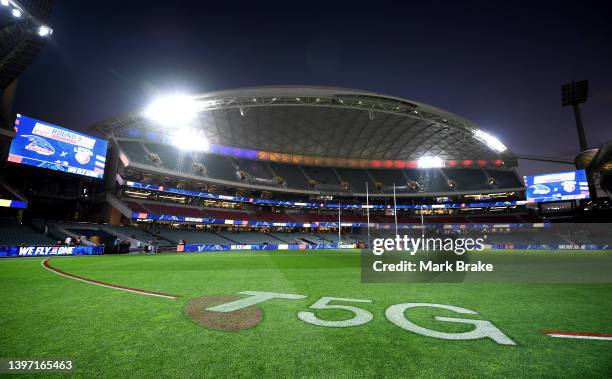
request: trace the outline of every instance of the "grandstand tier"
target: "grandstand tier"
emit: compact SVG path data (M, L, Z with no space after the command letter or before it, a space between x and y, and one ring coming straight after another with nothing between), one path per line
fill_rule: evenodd
M158 144L147 144L147 152L137 148L141 143L119 140L119 145L131 161L151 167L153 171L157 168L175 172L179 177L185 174L205 181L210 180L224 183L231 182L237 187L251 186L266 187L274 191L304 190L314 192L329 190L344 190L363 195L366 193L366 182L370 193L391 193L390 188L395 184L397 193L408 194L481 192L521 190L523 185L514 172L500 169L466 168L394 169L354 169L342 167L336 168L269 163L256 160L240 159L234 161L231 157L204 153L190 155L175 147ZM152 153L161 160L158 163L147 158ZM194 162L201 164L202 169L195 169ZM449 185L449 180L454 181L453 186Z
M20 223L16 220L12 218L0 218L0 245L49 245L58 242L43 232L43 230L36 230L26 225Z

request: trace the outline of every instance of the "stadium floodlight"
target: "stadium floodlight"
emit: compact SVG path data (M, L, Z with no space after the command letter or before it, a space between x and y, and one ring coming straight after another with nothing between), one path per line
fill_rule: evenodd
M182 150L197 151L207 151L209 147L209 144L206 138L200 133L192 129L181 129L176 132L170 136L170 140L172 144Z
M1 5L5 6L9 6L10 4L8 0L2 0L0 1Z
M500 140L493 136L488 133L478 129L474 129L473 132L474 138L486 144L490 148L495 151L501 153L507 150L507 148Z
M155 101L144 110L144 115L149 118L161 124L168 126L185 126L194 119L198 111L198 108L196 103L192 97L185 95L171 95L173 96L162 97Z
M424 157L419 158L417 162L417 166L420 168L433 168L444 167L444 163L445 163L443 159L439 157L424 156Z
M22 14L21 10L17 9L18 8L14 8L13 7L12 12L13 17L18 18L19 18L23 15Z
M38 29L38 35L42 37L45 37L51 35L53 31L48 27L44 25L41 25Z

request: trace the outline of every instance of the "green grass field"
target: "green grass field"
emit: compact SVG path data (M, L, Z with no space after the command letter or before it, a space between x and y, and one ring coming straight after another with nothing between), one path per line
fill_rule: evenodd
M543 334L544 329L612 333L612 284L519 284L497 283L419 284L403 283L365 284L360 282L360 254L356 251L320 251L316 252L289 252L161 254L154 256L113 256L52 258L52 265L66 272L120 285L182 295L177 299L164 299L125 292L84 283L57 275L42 268L41 259L33 258L0 260L0 286L2 293L0 340L0 357L72 359L81 377L373 377L499 377L609 377L612 373L612 341L552 338ZM185 308L190 298L206 295L231 295L242 291L264 291L308 295L302 300L272 300L259 305L264 313L263 320L254 328L233 332L206 329L186 316ZM446 310L427 308L411 310L409 319L419 325L440 331L457 332L472 330L469 325L435 321L432 316L475 318L490 321L518 345L511 346L500 345L489 339L452 341L423 336L402 329L385 319L385 308L406 302L447 304L475 310L479 316L460 315ZM312 325L298 319L297 315L323 296L373 300L369 303L342 303L357 306L372 312L374 319L361 327L334 328ZM320 319L340 320L352 317L351 312L344 310L313 310Z

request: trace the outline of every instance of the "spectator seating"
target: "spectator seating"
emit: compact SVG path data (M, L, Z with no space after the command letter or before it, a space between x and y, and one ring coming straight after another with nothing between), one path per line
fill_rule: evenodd
M204 229L199 230L195 229L179 228L175 229L171 228L160 228L159 230L160 236L175 243L177 243L182 240L189 244L232 244L233 242L214 232Z
M146 157L146 153L142 146L140 142L132 141L118 141L119 146L123 152L127 155L128 159L135 162L145 164L150 164Z
M505 170L501 170L487 169L487 173L496 181L496 186L500 188L517 188L524 187L524 183L523 183L518 179L516 174L512 171Z
M234 182L238 182L237 170L235 166L229 157L211 154L203 154L201 163L206 167L208 173L208 177Z
M268 180L272 180L274 177L272 173L265 162L258 161L254 160L242 159L236 159L237 162L240 169L246 172L254 178L256 178Z
M309 189L309 185L306 178L301 171L296 166L286 165L287 164L270 163L270 166L276 175L281 177L285 182L288 188L302 189L303 190Z
M482 169L464 169L460 170L454 169L442 169L442 170L448 179L454 181L456 185L455 189L459 191L479 190L488 187L487 181L487 177Z
M20 223L16 220L12 218L0 218L0 245L52 245L56 243L53 239L43 234L43 233Z
M335 185L340 185L340 182L337 176L331 168L324 167L304 166L302 168L308 177L313 180L320 184Z
M348 183L350 187L352 192L357 193L366 193L366 182L368 183L368 187L369 192L375 192L376 190L374 184L370 178L365 170L352 169L344 168L335 169L342 179Z
M370 174L371 174L375 181L380 183L387 187L391 187L395 183L396 186L405 186L408 181L401 170L377 169L368 170Z

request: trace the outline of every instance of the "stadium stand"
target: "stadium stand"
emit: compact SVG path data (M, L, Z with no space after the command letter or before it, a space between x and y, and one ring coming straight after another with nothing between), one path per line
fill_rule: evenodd
M179 151L177 148L167 145L159 144L145 143L144 146L147 149L152 153L156 154L161 160L161 167L170 170L178 170L178 157Z
M52 245L58 242L46 235L41 231L37 231L27 226L20 223L16 220L12 218L0 218L0 244L5 245Z
M485 187L487 182L487 177L482 169L465 169L461 170L447 169L442 169L443 172L449 180L455 181L457 190L479 190Z
M159 203L147 203L139 204L130 202L127 204L134 205L134 203L139 210L144 208L146 213L172 215L191 217L199 217L220 218L242 220L246 220L253 217L246 212L238 211L223 210L215 208L207 208L205 207L201 208L189 206L170 205ZM132 208L136 212L142 212L136 210Z
M127 201L126 203L125 201L125 205L131 209L132 211L140 213L147 213L149 212L142 204L134 202Z
M245 171L254 178L268 180L272 180L274 177L272 173L265 162L243 159L236 159L239 168Z
M284 180L286 188L308 190L318 189L323 190L345 190L342 184L348 184L352 193L365 193L366 180L372 193L380 192L389 193L394 183L396 187L396 192L431 192L482 191L507 188L521 188L522 184L512 170L502 170L475 168L391 169L360 169L337 167L337 168L286 164L202 153L194 154L181 153L176 147L158 143L149 143L119 140L119 145L132 161L179 172L239 183L248 183L264 185L271 187L278 187L276 175ZM195 172L194 163L204 166L203 172ZM151 160L149 152L160 158L159 162ZM418 183L418 188L412 188L408 183ZM309 179L317 183L314 187L310 184ZM245 173L242 177L239 172Z
M523 187L524 184L518 179L516 175L513 171L505 170L500 170L486 169L487 174L495 180L497 186L501 188L518 188Z
M376 188L373 182L365 170L352 169L344 168L335 169L342 179L348 183L352 192L359 193L366 193L366 181L369 187L369 191L372 192L376 191Z
M396 186L405 186L408 180L401 170L375 169L371 169L373 170L368 170L369 174L374 178L375 182L381 183L384 186L391 187L395 183Z
M315 181L320 184L333 185L340 185L340 181L338 177L331 168L322 167L306 166L301 167L310 179Z
M261 232L230 231L221 231L217 233L228 240L236 242L242 244L256 244L275 243L274 239L269 235L265 233Z
M99 225L101 229L105 230L111 234L116 237L128 237L136 239L143 242L146 242L154 238L154 235L141 229L141 228L134 226L113 225L109 224Z
M148 164L151 162L147 160L147 154L140 142L131 141L123 140L118 141L119 146L122 150L127 156L130 161L132 161L143 164Z
M337 233L336 236L336 240L325 239L325 233L317 233L295 232L284 233L280 232L271 232L270 235L289 244L301 243L320 244L327 244L337 242Z
M302 189L302 190L309 189L309 185L307 179L302 173L302 171L293 166L282 164L274 163L270 163L270 166L276 175L281 177L285 182L289 188Z
M465 217L467 221L473 223L522 223L523 221L516 215L476 215L472 216Z
M237 182L238 178L236 174L236 167L232 162L230 158L222 156L210 154L203 154L201 163L206 167L209 177L223 180Z
M285 222L309 222L307 221L302 221L298 215L294 216L287 213L265 211L261 211L256 213L256 219L282 223Z
M175 243L177 243L181 240L189 244L232 244L232 241L214 232L207 229L195 230L197 229L177 228L159 228L159 236Z

